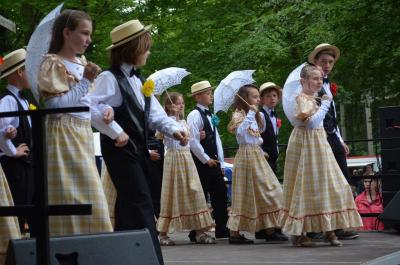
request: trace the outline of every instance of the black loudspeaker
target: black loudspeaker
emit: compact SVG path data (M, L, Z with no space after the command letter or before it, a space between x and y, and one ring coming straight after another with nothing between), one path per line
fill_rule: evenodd
M382 179L383 203L385 207L389 204L391 200L396 194L400 189L400 139L393 139L391 140L381 140L381 151L382 173L399 175L398 177L392 178ZM379 108L380 126L380 138L391 138L400 137L400 106L391 106L389 107L383 107Z
M378 219L382 221L385 225L389 225L394 228L400 231L400 192L397 192L397 193L390 202L384 209L384 212L379 215Z
M151 237L147 229L142 230L128 231L111 233L58 237L50 238L50 264L53 265L144 265L157 265L159 264L152 241ZM34 239L25 240L11 240L7 252L6 265L36 265L36 248Z

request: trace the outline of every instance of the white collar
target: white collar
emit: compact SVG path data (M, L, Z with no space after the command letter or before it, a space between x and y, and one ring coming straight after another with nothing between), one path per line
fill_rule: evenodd
M129 78L130 74L131 69L135 66L131 65L130 65L124 62L124 63L121 64L120 68Z
M19 97L19 92L21 91L23 91L18 88L10 84L8 84L6 88L19 99L21 99L20 95Z
M263 108L270 116L271 112L275 109L271 109L265 105L263 105Z
M209 110L209 108L205 106L198 103L197 104L196 106L200 108L202 111L207 110Z

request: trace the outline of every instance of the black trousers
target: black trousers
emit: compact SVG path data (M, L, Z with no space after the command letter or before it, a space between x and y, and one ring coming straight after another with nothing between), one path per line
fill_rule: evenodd
M34 203L34 174L32 165L18 158L3 156L0 160L4 172L12 195L13 199L15 205L25 205ZM25 231L24 230L24 225L26 221L29 225L31 236L35 236L35 226L32 217L23 215L18 217L18 219L21 232Z
M125 230L140 229L147 228L150 232L158 259L160 265L164 264L162 254L157 235L154 213L150 189L149 190L147 163L145 154L138 154L129 142L124 148L115 147L114 141L107 137L102 137L101 144L102 154L111 178L116 189L117 195L115 209L115 231Z
M203 164L195 157L195 163L199 174L200 180L207 200L207 194L210 194L211 204L213 208L213 213L216 225L215 229L215 233L216 237L225 237L227 234L227 230L226 226L228 218L227 207L227 188L219 165L215 168L210 168L207 164Z
M162 186L163 167L164 159L161 159L157 161L152 161L148 158L149 180L149 186L151 194L154 212L156 217L158 218L160 213L161 190Z
M269 165L275 174L277 174L277 158L272 158L274 159L268 158L267 161Z
M350 178L349 173L347 166L347 163L345 150L337 135L333 133L334 134L327 134L327 139L330 145L336 160L342 172L346 179L349 184L353 184Z

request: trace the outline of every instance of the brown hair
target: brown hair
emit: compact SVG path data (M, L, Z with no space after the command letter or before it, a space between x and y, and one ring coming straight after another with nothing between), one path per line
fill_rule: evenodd
M64 39L63 34L64 28L68 28L69 30L74 31L78 26L80 21L85 20L92 21L91 17L86 13L80 10L76 10L66 9L57 18L54 23L52 31L52 37L48 53L52 53L56 54L60 51L64 44Z
M110 59L110 63L111 67L119 67L124 62L131 65L135 65L139 56L143 54L151 48L152 44L152 40L150 32L146 32L141 35L131 40L126 43L111 49Z
M234 105L238 110L244 110L247 114L250 109L248 104L246 103L247 101L248 102L249 91L252 89L254 89L258 90L258 87L254 85L250 84L249 85L245 85L241 87L237 93L239 96L235 96ZM259 128L261 129L263 126L263 122L261 116L259 112L257 112L256 115L256 120ZM242 97L246 102L245 102L241 99Z
M172 105L173 103L174 105L180 96L183 100L183 96L181 93L175 92L171 92L164 96L164 109L167 114L170 115L170 108ZM183 109L182 113L179 113L177 118L180 120L183 119L184 115L184 111ZM169 94L169 98L168 96Z
M301 69L300 76L301 78L306 79L309 77L311 72L316 70L319 71L321 70L316 66L315 65L306 63L304 67Z

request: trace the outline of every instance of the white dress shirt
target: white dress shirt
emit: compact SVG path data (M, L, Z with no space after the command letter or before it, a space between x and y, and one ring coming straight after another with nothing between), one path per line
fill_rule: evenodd
M114 107L122 106L123 100L118 83L114 75L109 71L104 71L95 79L95 90L92 94L92 97L95 98L96 102L102 103ZM178 131L178 126L176 122L168 116L156 98L152 94L151 99L151 103L148 123L150 128L157 130L171 138L174 132ZM144 96L141 91L142 83L140 79L135 76L130 77L129 74L133 66L123 63L120 68L130 84L140 106L144 111L145 101Z
M122 128L114 121L108 124L104 123L103 116L105 110L110 107L105 104L101 104L93 98L89 92L89 88L91 84L89 80L83 77L84 66L77 64L64 60L63 61L69 73L75 76L79 81L79 82L71 86L69 91L63 95L50 98L45 101L46 107L51 108L57 108L70 107L85 106L90 108L90 112L67 113L72 116L84 120L91 120L92 126L102 133L114 139L122 132ZM56 116L60 116L63 114L56 114Z
M239 145L247 144L256 145L260 145L264 142L261 136L255 136L251 135L248 131L249 129L255 132L255 131L259 131L261 133L265 130L266 126L264 122L265 117L263 113L261 111L260 114L263 122L263 126L260 130L256 120L256 114L257 113L250 109L242 123L240 124L236 130L236 138Z
M5 137L6 131L9 127L19 128L19 116L14 117L8 117L0 118L0 148L2 151L1 155L14 156L16 153L16 149L14 145L11 140ZM15 98L9 95L7 95L1 99L0 104L0 112L5 112L18 111L18 104ZM6 88L8 90L14 95L15 95L19 102L22 106L25 111L29 109L28 101L20 97L19 94L20 89L12 85L8 84ZM31 120L28 115L28 121L31 126Z
M323 84L323 87L327 95L332 98L333 107L334 111L335 118L337 117L335 104L332 93L331 94L330 86L330 82ZM341 142L344 143L344 140L342 139L340 131L338 125L335 133ZM327 78L327 76L324 77Z
M203 147L200 143L200 132L204 126L202 117L199 111L196 109L189 113L187 120L190 130L190 136L191 134L190 142L190 146L191 150L200 161L205 165L210 158L205 152ZM216 142L218 155L218 159L222 168L224 168L224 157L222 144L217 128L215 128L216 138ZM207 109L208 111L208 108L202 105L198 104L196 105L203 111ZM207 116L207 117L212 129L215 130L211 120L211 117Z
M180 145L180 141L176 140L173 138L166 136L164 136L164 145L167 152L169 151L167 150L174 150L189 149L189 146L190 142L189 142L184 146ZM189 130L189 128L185 120L179 120L178 122L177 120L177 125L180 131L185 131L183 132L189 133L188 128ZM176 117L174 116L169 116L171 119L176 120Z

